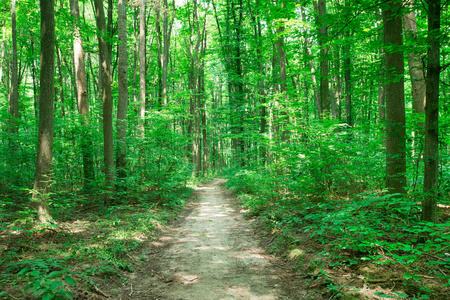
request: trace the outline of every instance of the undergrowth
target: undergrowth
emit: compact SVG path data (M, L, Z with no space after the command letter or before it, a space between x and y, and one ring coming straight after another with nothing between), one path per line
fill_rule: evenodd
M34 212L25 205L21 207L21 203L16 199L9 204L8 214L2 214L0 237L1 256L0 265L0 299L23 299L31 296L40 299L73 299L75 293L80 290L99 294L98 283L107 280L122 280L121 273L134 271L132 266L137 254L147 242L155 237L159 228L171 220L176 219L192 189L180 186L176 187L172 186L170 192L165 189L149 189L139 192L127 193L128 198L116 199L114 204L107 206L101 204L101 195L61 192L52 196L52 210L56 223L42 226L35 222ZM15 219L9 212L16 211ZM93 201L97 196L99 201ZM3 201L4 206L9 202Z
M275 158L273 163L263 168L231 170L227 187L236 193L238 199L247 212L248 217L257 218L264 228L267 235L269 249L281 255L296 256L301 253L298 268L302 275L317 280L324 277L322 286L326 287L328 297L343 297L344 286L339 287L339 293L332 292L344 271L354 277L346 289L360 281L360 286L369 285L376 289L377 285L386 289L377 292L380 298L447 299L450 288L450 225L448 207L449 200L445 197L440 198L441 211L438 225L421 221L420 187L411 188L408 196L386 194L382 187L384 183L384 156L380 154L380 141L367 139L367 135L354 135L351 140L345 138L345 132L324 128L323 134L312 137L310 143L285 146L290 147L283 156ZM414 172L412 165L408 172ZM387 273L392 278L385 278Z

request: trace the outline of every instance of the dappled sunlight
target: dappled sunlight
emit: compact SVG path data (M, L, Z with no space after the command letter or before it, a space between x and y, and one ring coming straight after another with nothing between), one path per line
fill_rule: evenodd
M231 295L237 299L254 300L276 300L277 296L272 294L264 295L257 295L253 293L252 293L251 289L247 287L237 286L230 286L227 290L226 289L227 293Z
M266 277L274 273L263 249L259 248L256 241L252 237L252 228L246 225L232 207L225 201L215 184L197 189L204 192L199 194L199 200L196 207L185 220L182 229L173 231L158 241L164 245L171 245L165 252L164 263L164 269L167 270L165 277L174 282L167 296L171 299L261 299L277 299L277 289L269 284Z

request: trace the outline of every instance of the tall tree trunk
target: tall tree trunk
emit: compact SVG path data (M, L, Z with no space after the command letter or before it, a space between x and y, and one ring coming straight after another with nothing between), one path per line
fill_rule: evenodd
M321 110L321 114L323 118L328 118L330 113L330 106L329 83L329 78L328 55L329 47L327 46L328 32L328 27L325 21L324 17L326 14L326 0L318 0L319 29L319 35L320 57L320 69L321 73L320 84L320 92Z
M159 105L161 108L164 104L163 93L164 88L163 87L163 63L164 57L163 50L164 52L163 45L160 20L161 19L160 14L160 7L156 6L156 16L155 23L156 37L158 49L158 58L157 62L158 66L157 72L158 76L158 84L157 82L158 89L158 93Z
M351 57L349 41L348 40L344 47L344 77L345 83L346 105L346 122L348 127L353 127L352 104L352 89L351 74L352 68L351 61ZM350 32L346 32L346 38L349 39L350 37Z
M89 190L95 178L95 172L93 155L92 134L90 128L90 119L89 112L88 91L85 64L84 53L80 30L78 23L80 20L79 4L78 0L70 0L70 5L71 15L74 19L73 34L74 60L74 65L76 85L78 110L81 116L81 144L83 160L84 184L86 189Z
M118 67L118 102L116 126L117 130L116 161L116 166L118 178L122 181L126 178L126 137L127 125L126 121L128 101L128 79L127 70L128 66L127 45L127 23L126 4L125 0L118 0L118 40L119 38L118 51L119 60ZM124 187L123 181L121 186Z
M168 10L168 4L167 0L163 0L163 45L164 51L163 55L162 74L162 105L165 106L167 105L167 76L169 57L169 52L170 38L169 33Z
M385 52L383 48L384 47L380 47L379 52L379 59L381 62L380 70L379 74L382 79L378 86L378 105L379 121L382 122L384 121L386 117L385 98L386 97L385 90ZM384 32L380 32L378 35L378 40L383 43L384 36ZM382 16L381 16L379 11L378 8L375 12L377 20L381 20L382 20ZM382 28L382 26L379 27Z
M17 41L16 18L16 0L12 0L11 9L11 19L12 41L12 52L13 56L12 60L11 81L11 90L9 108L11 118L9 131L14 135L14 140L11 145L14 152L17 153L18 149L17 141L18 135L18 130L19 106L18 108L19 100L19 86L18 69L17 46Z
M408 53L408 64L411 83L411 87L413 112L415 116L415 127L412 133L413 135L412 144L413 158L416 152L421 152L418 148L418 136L423 135L424 127L424 123L420 119L425 113L425 107L426 85L424 77L424 70L422 60L419 53L412 51ZM415 13L412 7L414 3L414 0L408 2L411 10L409 13L403 15L403 23L405 35L413 41L417 43L417 36L418 38L416 19Z
M387 153L386 160L386 187L389 193L397 193L406 194L406 163L405 118L404 85L404 66L403 53L399 48L402 44L402 21L400 13L401 7L401 3L396 0L389 0L389 6L383 10L383 18L385 45L385 52L386 76L387 80L386 89L386 128L387 132L386 137L386 149Z
M106 198L106 202L112 197L112 193L114 189L114 181L115 177L114 166L114 151L113 136L112 113L112 89L111 85L112 81L111 66L108 50L108 46L104 38L104 34L107 33L103 4L103 0L94 0L96 12L95 13L98 32L98 38L100 57L100 63L102 79L102 92L103 114L103 126L104 148L105 187L107 192Z
M64 118L65 114L64 94L64 91L63 86L64 86L62 70L61 57L61 52L59 48L57 42L56 45L56 53L57 61L58 73L59 89L61 108L61 117Z
M424 159L425 163L424 176L424 184L423 191L424 196L422 204L422 220L433 222L437 221L438 178L439 140L438 138L439 132L439 86L440 64L440 18L441 0L429 0L428 17L428 34L429 44L426 88L426 105L425 144Z
M40 74L39 117L38 144L36 165L33 192L31 201L38 213L38 218L41 223L45 223L51 221L50 211L48 205L48 199L50 190L52 166L53 155L52 151L53 147L54 117L54 88L55 26L54 0L40 0L41 22L41 47Z
M145 121L146 87L145 81L146 71L146 56L145 58L146 43L145 12L146 10L144 0L140 0L140 6L139 29L139 84L140 98L139 125L138 125L141 132L143 138L145 134L145 130L144 125Z

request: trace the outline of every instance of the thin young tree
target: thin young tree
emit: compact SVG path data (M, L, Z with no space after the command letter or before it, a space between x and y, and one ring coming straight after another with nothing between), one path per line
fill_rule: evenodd
M11 82L11 89L9 105L10 117L11 118L9 131L17 138L18 132L19 105L19 86L18 69L17 46L17 40L16 17L16 0L12 0L11 7L11 19L12 41L12 52L13 56L12 59ZM11 145L15 153L17 153L18 149L16 140Z
M51 222L50 210L48 204L48 198L50 189L52 168L53 154L54 113L54 76L55 54L55 25L54 0L40 0L41 22L41 35L40 82L39 105L39 118L38 141L37 156L33 192L31 201L38 214L38 220L42 223Z
M422 220L433 222L437 221L438 176L439 140L438 136L439 132L439 86L440 64L440 26L441 0L429 0L428 15L428 35L429 43L426 88L426 105L425 110L426 114L425 131L425 144L424 159L425 163L424 176L424 180L422 210Z

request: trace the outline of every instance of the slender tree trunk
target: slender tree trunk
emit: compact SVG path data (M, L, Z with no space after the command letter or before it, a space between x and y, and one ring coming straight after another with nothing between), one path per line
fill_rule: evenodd
M389 7L383 10L383 18L385 45L386 48L385 59L387 78L386 91L386 128L387 132L386 137L386 149L387 153L386 160L386 187L389 193L397 193L406 194L406 163L405 116L404 87L404 66L403 53L399 48L402 44L402 21L400 13L401 3L396 0L390 0Z
M167 76L169 57L169 51L170 39L169 32L168 9L168 4L167 0L163 0L163 48L164 48L162 68L162 105L165 106L167 105Z
M433 222L437 222L438 177L439 141L439 86L440 64L440 18L441 0L429 0L428 17L428 34L429 44L426 89L426 105L425 144L424 159L425 163L423 192L424 196L422 204L422 220Z
M157 62L158 66L157 72L158 76L158 84L157 82L158 89L158 93L159 105L161 108L164 104L163 93L164 88L163 87L163 63L164 57L163 50L164 52L163 45L160 20L161 19L160 14L160 7L157 7L156 10L155 28L156 32L156 38L158 49L158 58Z
M382 122L384 121L386 117L385 100L385 66L385 52L383 48L384 47L380 47L379 52L379 59L381 62L380 70L379 74L382 79L378 86L378 105L379 121ZM381 32L378 36L378 41L382 42L384 38L383 34L385 33ZM382 17L380 14L379 10L376 10L375 14L376 14L377 19L381 19L382 21Z
M330 109L329 80L328 78L329 74L328 59L328 53L330 47L326 46L328 37L328 27L325 23L324 17L326 14L326 0L318 0L319 27L319 35L320 57L320 69L321 73L320 84L321 115L324 119L329 117Z
M38 213L38 218L41 223L45 223L51 221L50 211L48 205L48 200L50 189L53 154L54 110L54 89L55 27L54 0L40 0L41 22L41 45L40 78L41 83L40 87L39 102L39 121L38 142L36 166L33 191L32 197L31 201Z
M138 125L141 132L143 139L145 134L145 129L144 125L145 121L146 87L145 81L146 71L146 58L145 54L146 46L146 41L145 18L145 12L146 10L144 0L140 0L140 7L139 30L139 84L140 98L139 125Z
M344 77L345 83L346 105L346 122L348 127L353 127L352 110L352 90L351 73L352 69L351 60L350 46L348 40L346 44L344 47ZM346 32L346 39L350 38L350 32Z
M18 149L17 140L18 136L19 100L19 86L18 69L17 46L17 41L16 18L16 0L12 0L11 9L11 20L12 42L12 48L13 59L12 57L11 84L10 105L9 109L11 117L10 126L9 131L14 135L16 140L11 144L14 153L18 153Z
M126 4L125 0L118 0L118 40L119 38L118 51L119 60L118 67L118 97L117 120L116 122L117 134L116 168L119 181L122 181L126 178L126 137L127 125L126 121L128 101L128 78L127 71L128 67L127 44L127 23ZM125 187L123 181L120 187Z
M96 12L95 13L98 32L98 38L100 57L100 63L102 78L102 92L103 114L103 125L104 147L105 189L110 193L106 195L106 202L111 198L114 187L114 181L115 177L114 166L114 151L112 117L112 89L111 85L112 81L111 66L111 62L109 58L108 46L104 38L104 33L106 33L106 24L102 0L94 0Z
M61 52L57 44L56 43L57 64L58 70L59 89L61 108L61 117L64 118L65 114L64 96L64 92L63 85L64 87L62 70L61 59Z

